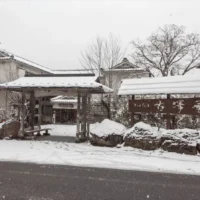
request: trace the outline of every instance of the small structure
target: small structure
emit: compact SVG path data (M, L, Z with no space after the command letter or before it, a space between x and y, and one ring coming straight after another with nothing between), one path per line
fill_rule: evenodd
M136 122L135 115L140 114L138 118L140 121L141 113L147 113L151 115L157 114L162 115L167 119L167 128L175 128L175 115L179 115L184 114L192 115L196 117L200 117L200 98L197 97L200 93L200 76L190 76L184 75L186 76L159 77L155 78L131 79L125 79L123 80L119 89L118 95L123 96L129 96L131 100L129 100L129 111L131 114L131 126ZM141 99L135 99L136 95L142 95ZM163 98L156 98L158 95Z
M70 75L58 76L51 75L39 76L23 77L16 80L8 83L0 84L0 88L8 91L12 91L21 92L22 96L21 115L21 128L20 130L21 136L24 136L26 132L24 124L25 112L25 100L28 98L30 101L30 113L28 117L29 119L29 125L33 132L39 132L41 129L41 116L42 112L41 99L42 97L62 95L66 96L77 96L77 132L76 137L78 141L86 140L89 135L90 123L90 100L91 94L96 94L109 93L113 90L101 84L96 82L96 78L94 75L86 76L83 74L68 74ZM36 97L38 101L38 111L37 115L38 119L38 130L34 130L35 105Z
M71 124L76 123L77 117L77 98L72 96L58 96L51 99L51 100L53 112L55 112L55 123L69 123Z

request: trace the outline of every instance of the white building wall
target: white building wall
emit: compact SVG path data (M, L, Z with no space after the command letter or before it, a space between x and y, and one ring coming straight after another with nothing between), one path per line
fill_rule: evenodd
M109 87L110 87L114 90L113 95L114 96L116 96L119 88L121 84L121 82L123 79L132 78L136 78L149 77L149 73L148 72L132 70L121 70L119 71L112 71L111 74L110 78L111 80L111 85L109 85L109 73L108 71L104 72L104 84Z

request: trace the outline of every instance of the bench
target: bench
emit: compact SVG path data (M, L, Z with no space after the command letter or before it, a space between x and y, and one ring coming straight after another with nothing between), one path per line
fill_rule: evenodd
M48 133L48 131L53 129L48 128L43 128L41 129L27 130L26 129L25 134L29 135L32 134L33 135L36 131L37 133L36 137L37 136L41 136L40 132L43 131L44 131L46 132L42 134L45 136L51 135Z

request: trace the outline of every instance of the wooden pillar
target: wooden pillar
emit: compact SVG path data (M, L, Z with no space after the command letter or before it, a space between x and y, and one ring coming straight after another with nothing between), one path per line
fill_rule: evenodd
M142 119L142 116L143 115L139 114L139 123Z
M135 123L135 118L134 120L135 115L134 112L131 112L131 125L132 127ZM132 100L134 100L135 96L133 94L132 96Z
M6 89L5 93L6 91L5 100L5 121L7 121L8 109L8 92ZM7 135L7 123L5 123L5 135Z
M30 119L29 124L32 130L34 130L35 120L35 99L34 90L30 92L30 112L29 121Z
M6 89L6 95L5 102L6 100L5 105L5 119L7 122L8 110L8 91Z
M77 121L76 136L77 141L79 139L80 127L80 93L78 90L77 99Z
M176 116L174 114L172 117L172 129L175 129L177 127L176 124Z
M42 113L42 99L40 96L38 99L39 108L38 106L38 125L39 129L41 129L41 125Z
M87 138L89 141L90 127L90 109L91 103L90 105L91 101L91 96L92 95L88 94L87 101Z
M86 127L87 113L87 94L84 94L82 97L82 122L81 125L82 123L81 129L83 139L84 138L86 138Z
M24 104L25 102L25 93L23 89L22 93L22 97L21 112L21 119L20 134L22 136L24 136L24 124L25 110Z
M60 125L62 121L62 112L61 108L59 114L60 118L59 116L60 120Z
M169 129L171 128L170 121L170 114L168 112L166 115L167 120L166 118L166 128ZM170 94L167 94L167 99L170 99Z

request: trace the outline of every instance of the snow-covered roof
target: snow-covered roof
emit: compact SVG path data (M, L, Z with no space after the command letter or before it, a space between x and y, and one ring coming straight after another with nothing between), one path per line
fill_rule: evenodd
M51 73L56 75L57 74L93 74L90 70L78 69L74 70L51 70Z
M52 73L52 70L47 68L43 66L28 60L18 56L14 55L13 59L17 61L30 66L41 70L45 72Z
M28 60L16 55L1 49L0 50L0 60L7 60L11 59L23 64L36 68L48 73L52 73L51 70L45 67L34 62Z
M65 69L56 70L52 70L34 62L33 62L21 57L14 54L1 49L0 50L0 60L14 60L18 62L29 66L32 67L39 69L48 74L60 75L75 74L94 74L90 71L92 70L82 69L71 69L63 70Z
M140 68L123 68L125 69L119 68L120 69L116 68L118 69L113 68L111 69L105 69L102 71L109 71L107 72L112 71L113 73L113 71L117 72L117 71L121 72L122 71L144 71L144 69ZM147 71L146 73L148 73Z
M185 75L183 76L160 77L152 78L130 79L126 79L122 80L122 82L118 92L118 95L123 95L152 94L189 94L200 93L200 76L198 75Z
M101 84L96 82L96 76L82 76L78 75L80 76L60 76L62 77L54 76L44 76L22 77L14 81L2 84L0 84L0 88L9 89L21 90L22 89L32 88L36 89L38 88L43 89L47 89L47 88L51 89L56 88L80 88L95 89L95 91L108 93L113 91L109 88Z
M77 103L77 98L76 97L68 96L56 96L58 97L51 98L51 102L54 103Z

